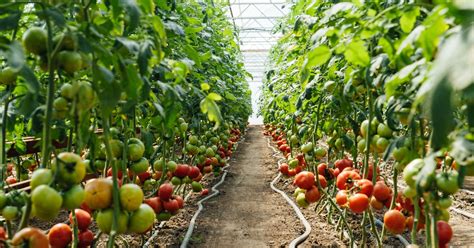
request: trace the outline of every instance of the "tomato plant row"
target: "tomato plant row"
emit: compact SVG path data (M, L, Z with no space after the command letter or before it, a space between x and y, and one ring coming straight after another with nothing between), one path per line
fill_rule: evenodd
M452 236L448 210L452 202L452 197L462 185L465 177L474 175L474 97L474 78L469 69L474 66L471 59L473 46L472 6L460 2L432 4L425 1L412 1L408 3L396 3L388 1L351 2L317 1L298 1L278 28L284 35L271 50L271 70L267 70L261 107L266 125L265 135L271 135L288 161L280 166L280 172L294 178L296 200L302 207L314 202L331 208L329 216L337 215L343 228L351 232L347 219L347 211L362 215L362 246L366 246L368 236L365 226L370 224L372 233L378 246L382 246L386 231L395 234L403 233L406 228L411 229L412 244L416 244L418 230L425 229L426 243L431 247L446 247ZM386 207L382 232L375 227L375 216ZM398 192L399 174L408 186L403 192ZM355 242L352 235L351 245Z
M38 247L89 247L95 240L89 227L93 219L102 234L109 234L108 247L113 247L116 236L122 233L144 234L151 230L156 220L166 220L183 208L186 191L207 192L199 182L206 173L219 173L237 142L251 112L250 93L234 32L223 11L223 4L211 1L151 1L72 1L44 0L0 2L0 91L2 106L2 118L0 146L0 186L15 182L14 173L20 181L31 178L30 185L31 192L12 190L0 193L0 206L4 220L0 232L0 239L4 245ZM41 138L41 160L22 156L16 161L6 161L7 140L21 154L27 150L24 136ZM62 209L70 210L70 225L59 223L54 225L46 236L42 230L29 225L30 217L46 221L54 221ZM67 148L59 149L53 145L53 141L65 141ZM86 174L92 174L97 178L84 182Z

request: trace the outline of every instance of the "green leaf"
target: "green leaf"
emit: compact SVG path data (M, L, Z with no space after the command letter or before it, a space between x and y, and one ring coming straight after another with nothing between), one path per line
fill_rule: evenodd
M432 127L431 146L435 151L440 149L447 144L448 136L451 131L453 127L453 122L454 118L452 102L452 87L447 81L443 81L437 84L433 90L429 100L430 106L430 117L432 121Z
M368 66L370 63L370 57L363 41L357 40L359 41L352 41L346 48L344 54L345 58L350 62L354 64L364 66Z
M36 95L40 88L40 84L35 75L33 71L29 67L25 65L19 72L18 74L25 79L25 82L29 92L32 93L36 93Z
M400 19L400 24L402 31L406 33L410 33L412 30L416 22L416 18L419 16L420 12L420 11L419 7L414 7L407 11L403 12L403 13Z
M312 67L319 66L327 62L331 56L331 51L328 46L322 45L308 52L307 57L306 56L304 67L308 69Z
M134 0L121 0L121 5L124 7L125 11L124 11L128 16L128 21L126 26L128 33L132 33L139 25L139 22L141 13L139 8Z
M14 12L16 13L12 13L4 18L0 18L0 31L9 30L17 28L21 16L21 12Z
M210 85L207 83L201 83L201 90L204 91L208 91L210 89Z
M97 65L93 67L94 73L94 81L99 83L99 85L93 84L98 95L104 114L107 115L115 108L117 104L120 99L122 90L120 84L114 79L114 75L111 71L104 67Z
M215 101L208 96L201 101L200 106L202 113L207 114L209 120L216 123L215 124L214 129L218 128L222 119L222 114L221 116L220 110Z
M20 70L24 67L26 59L23 50L22 45L17 41L15 41L8 45L8 48L6 52L7 61L10 67L15 70Z
M130 64L127 67L126 71L127 75L126 80L122 80L123 87L128 96L129 100L136 102L138 99L139 90L143 84L143 83L134 65Z
M208 98L214 101L218 101L222 100L222 98L219 94L215 93L209 93L207 97Z

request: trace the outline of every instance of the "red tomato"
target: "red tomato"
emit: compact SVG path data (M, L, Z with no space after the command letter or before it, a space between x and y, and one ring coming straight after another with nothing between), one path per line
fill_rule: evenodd
M342 171L337 177L336 182L336 186L341 190L345 189L349 189L353 187L356 180L360 180L361 178L359 174L353 171Z
M326 188L327 186L327 181L325 177L321 175L318 175L319 181L320 184L322 188Z
M374 174L373 171L373 165L374 164L370 163L368 169L368 174L366 178L367 179L372 180ZM377 175L380 175L380 167L377 166Z
M190 168L187 175L188 176L193 179L194 178L198 177L200 173L200 171L198 167L194 166L190 167Z
M86 248L92 245L92 243L94 239L94 235L92 231L88 230L84 230L79 232L78 237L79 242L78 243L78 248Z
M333 173L334 175L334 177L338 177L338 175L339 175L341 171L337 168L336 168Z
M17 183L17 181L15 177L11 176L10 176L5 180L8 185L10 185L16 183Z
M362 179L356 182L357 186L359 189L358 193L361 193L366 195L369 197L371 197L373 190L374 187L372 182L370 180L366 179Z
M382 202L390 198L391 194L391 189L382 181L378 181L375 185L373 189L373 195L377 200Z
M321 196L319 191L317 187L313 185L312 188L306 191L305 196L306 201L310 202L308 203L313 203L319 200Z
M162 203L159 197L154 197L143 200L145 201L143 202L148 205L153 209L156 214L157 212L157 214L161 212L163 208L162 205Z
M164 209L171 213L174 213L178 211L179 209L179 204L177 200L173 199L169 199L168 201L164 201L162 202L163 206Z
M180 208L181 210L184 206L184 201L182 197L178 195L176 195L172 197L178 202L179 209Z
M91 215L86 211L81 209L75 209L76 218L78 223L78 226L79 230L85 230L88 228L92 221L91 219ZM70 223L73 225L74 225L74 221L72 215L72 211L69 216Z
M87 211L89 214L92 214L92 208L91 210L85 202L84 202L80 205L80 209Z
M337 192L336 197L336 203L341 206L343 206L347 204L348 200L348 195L346 190L341 190Z
M346 168L353 167L353 161L347 158L342 159L338 160L335 162L335 166L341 171L345 169Z
M363 213L369 206L369 199L366 194L357 193L349 198L349 208L355 213Z
M176 169L174 173L174 175L181 178L185 177L188 173L190 168L187 164L178 164Z
M443 221L439 221L437 222L438 238L438 242L440 246L441 246L445 245L449 243L453 235L453 232L451 227L447 222Z
M6 231L4 227L0 227L0 240L5 240L7 239L7 235Z
M203 189L201 192L201 196L205 196L209 194L209 189L205 188L207 189Z
M279 171L284 175L288 175L289 173L289 165L286 163L282 163L279 167Z
M48 234L49 243L52 247L56 248L61 248L66 247L71 243L72 239L72 231L69 225L62 223L58 223L51 228Z
M296 175L297 174L295 169L292 169L288 171L288 176L290 176L291 177Z
M393 234L402 234L405 228L406 220L405 216L399 211L397 210L388 210L384 215L384 224L388 231L392 233Z
M295 178L294 180L294 184L300 188L309 190L310 189L311 189L314 184L315 180L315 177L313 173L312 172L304 171L305 172L298 173Z
M167 183L161 185L158 192L158 196L159 196L161 200L166 201L171 198L173 192L173 188L171 184Z

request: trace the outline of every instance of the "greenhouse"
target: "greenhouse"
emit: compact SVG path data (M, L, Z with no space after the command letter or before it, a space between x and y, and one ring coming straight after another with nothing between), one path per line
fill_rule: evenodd
M429 0L115 0L37 0L11 0L0 2L0 247L63 248L112 247L292 247L471 247L474 243L474 3L470 0L437 1Z

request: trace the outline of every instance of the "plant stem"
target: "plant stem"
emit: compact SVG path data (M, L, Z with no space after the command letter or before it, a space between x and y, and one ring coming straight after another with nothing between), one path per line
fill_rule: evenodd
M2 118L1 129L0 153L0 166L1 180L0 185L3 189L3 186L5 179L6 157L6 139L7 119L8 107L10 102L8 98L5 102L3 114ZM10 86L7 86L7 91L9 91Z
M110 123L109 122L111 117L104 114L102 119L104 134L104 143L106 148L107 162L109 166L111 166L112 170L113 192L113 212L112 229L110 233L110 237L106 247L110 248L114 248L114 242L116 234L117 236L118 218L120 213L119 204L119 199L118 176L118 170L115 158L113 156L112 149L110 145L110 132L109 134Z
M71 212L73 219L74 223L73 228L73 239L71 247L73 248L77 248L78 244L78 224L74 208Z

